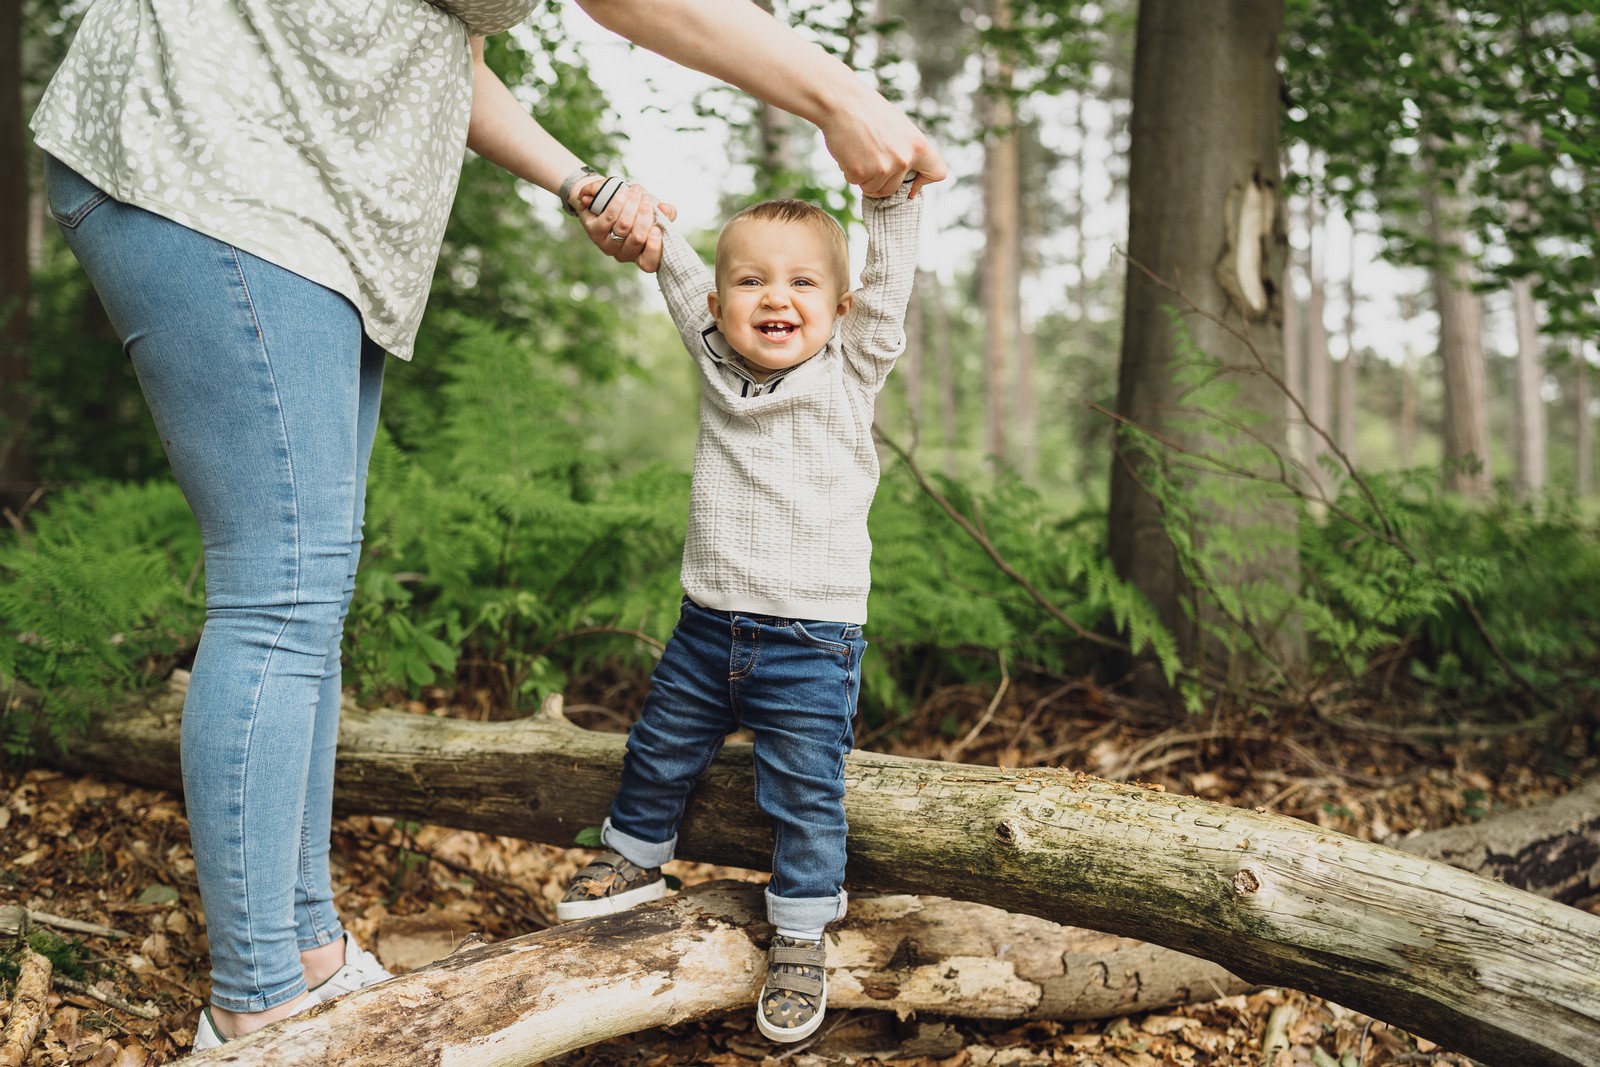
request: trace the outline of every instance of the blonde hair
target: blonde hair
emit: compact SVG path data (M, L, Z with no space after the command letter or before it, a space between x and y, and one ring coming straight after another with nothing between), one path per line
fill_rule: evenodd
M829 245L830 259L829 268L841 295L849 290L849 266L848 243L844 230L835 218L823 209L807 201L786 198L763 201L746 207L728 219L719 233L716 248L716 258L719 265L724 261L724 244L728 234L738 223L763 221L808 225L824 236ZM719 269L718 284L722 281Z

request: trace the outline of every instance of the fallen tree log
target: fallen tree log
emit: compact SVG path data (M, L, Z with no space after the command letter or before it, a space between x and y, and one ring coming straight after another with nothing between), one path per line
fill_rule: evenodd
M766 925L761 887L723 881L703 885L621 916L571 924L493 945L465 949L441 961L263 1032L193 1061L215 1060L243 1067L294 1062L349 1066L405 1064L526 1064L539 1062L617 1034L743 1009L752 1010L765 968ZM1064 927L974 904L904 895L854 900L849 917L830 929L830 1007L958 1014L994 1018L1092 1018L1149 1010L1186 999L1190 990L1163 984L1160 974L1138 969L1154 947ZM1214 965L1206 965L1222 992L1238 992L1243 984Z
M1422 858L1316 829L1304 822L1058 771L981 768L857 752L847 763L852 885L946 896L1137 938L1215 961L1249 982L1295 987L1379 1018L1497 1067L1589 1067L1600 1062L1600 918ZM343 812L383 814L561 844L603 817L620 771L624 738L585 731L548 716L512 722L480 723L385 712L351 712L342 728L336 804ZM722 864L761 868L770 856L771 833L755 809L749 746L731 745L713 762L692 799L678 842L681 857ZM93 736L74 745L73 765L178 789L178 703L170 693L141 714L105 716Z
M1575 905L1600 895L1600 779L1546 803L1498 814L1479 822L1418 834L1397 843L1400 849L1488 877L1561 902Z

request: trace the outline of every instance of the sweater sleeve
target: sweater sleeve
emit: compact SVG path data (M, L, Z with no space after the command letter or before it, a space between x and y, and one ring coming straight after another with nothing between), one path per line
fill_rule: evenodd
M881 387L906 343L904 324L916 272L917 252L925 188L916 200L906 198L911 187L909 178L891 197L863 199L863 214L868 237L867 260L861 276L861 287L855 291L852 307L842 324L841 337L845 356L857 377L875 394Z
M714 275L673 223L658 214L657 221L662 227L664 236L662 258L656 276L671 316L689 353L697 359L705 349L704 332L713 322L706 296L716 288Z

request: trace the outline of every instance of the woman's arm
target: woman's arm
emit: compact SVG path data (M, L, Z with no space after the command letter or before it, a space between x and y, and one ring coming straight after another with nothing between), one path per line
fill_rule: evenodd
M606 28L675 62L719 78L816 125L848 181L861 186L866 196L881 197L893 194L909 172L919 174L911 195L922 185L944 179L948 171L942 159L916 125L841 62L799 36L748 0L577 0L587 13Z
M535 121L483 59L483 39L475 37L472 41L474 84L472 108L467 140L468 148L522 179L556 195L563 180L581 166L583 162ZM621 262L637 262L643 270L654 271L660 262L661 236L653 223L657 202L639 186L629 186L627 197L617 196L615 205L600 217L584 211L578 215L589 237L604 253ZM598 175L577 184L570 195L573 206L580 206L597 190L602 177ZM659 205L668 218L676 218L676 211L669 205ZM626 238L620 242L610 239L611 232Z

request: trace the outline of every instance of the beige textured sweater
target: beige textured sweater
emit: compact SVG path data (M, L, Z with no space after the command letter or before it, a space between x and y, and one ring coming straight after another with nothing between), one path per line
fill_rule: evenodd
M867 260L851 311L837 324L825 348L808 360L758 385L740 365L709 314L706 295L715 288L713 273L672 224L665 224L665 249L658 279L673 318L702 376L699 434L695 452L689 524L680 578L687 595L706 608L797 619L865 623L872 551L866 518L879 481L879 464L871 432L875 399L905 342L904 319L914 277L923 198L906 200L907 184L891 198L864 200L863 212L868 236Z

